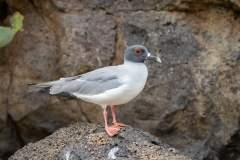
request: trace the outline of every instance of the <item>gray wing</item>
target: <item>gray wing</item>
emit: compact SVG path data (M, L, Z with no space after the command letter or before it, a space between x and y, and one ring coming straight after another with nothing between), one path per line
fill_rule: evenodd
M49 94L60 95L65 95L68 93L72 93L76 92L80 94L90 95L94 95L99 94L111 89L116 88L122 85L119 80L124 71L122 70L120 66L109 66L111 67L107 67L95 70L82 75L71 77L66 78L62 78L58 81L47 82L43 83L36 84L35 86L41 86L44 88L36 89L40 91L33 91L43 93L43 91L45 92L49 92Z

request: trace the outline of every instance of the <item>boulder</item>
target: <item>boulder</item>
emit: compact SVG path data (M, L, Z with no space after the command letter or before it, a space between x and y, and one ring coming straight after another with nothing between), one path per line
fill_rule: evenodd
M128 128L121 128L120 132L113 137L109 137L105 131L102 123L75 123L75 124L62 128L58 130L51 135L35 143L30 143L21 149L17 151L14 155L9 158L9 160L13 160L30 159L34 160L45 159L77 160L82 159L152 159L158 160L162 159L167 160L189 160L191 159L185 156L175 149L170 147L166 144L161 143L159 139L152 135L146 132L137 129L126 127Z

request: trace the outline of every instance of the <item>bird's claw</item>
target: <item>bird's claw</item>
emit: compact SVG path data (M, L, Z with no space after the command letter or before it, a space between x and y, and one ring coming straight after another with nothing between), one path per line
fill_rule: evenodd
M113 122L114 126L125 127L132 127L130 125L122 124L124 123Z
M111 136L111 137L115 135L119 132L120 128L121 127L117 126L113 125L114 126L106 127L105 128L105 129L109 136Z

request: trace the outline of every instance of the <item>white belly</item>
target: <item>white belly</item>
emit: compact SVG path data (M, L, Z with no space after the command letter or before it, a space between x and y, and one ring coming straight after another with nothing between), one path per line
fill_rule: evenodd
M131 64L130 68L126 63L126 74L120 77L119 81L123 84L117 88L109 90L106 91L100 94L94 95L84 95L77 93L72 93L73 95L86 101L101 105L101 106L112 105L118 105L126 103L130 101L138 95L143 89L145 85L147 79L148 73L146 65L141 63L136 63L138 64Z

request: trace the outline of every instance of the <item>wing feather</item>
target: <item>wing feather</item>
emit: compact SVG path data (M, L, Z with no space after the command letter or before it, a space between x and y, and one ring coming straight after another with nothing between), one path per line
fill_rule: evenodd
M112 67L107 67L99 69L98 69L88 73L84 74L77 78L70 80L68 77L67 81L63 79L62 82L56 85L52 86L50 93L51 94L57 94L61 92L68 92L72 93L76 92L81 94L90 95L94 95L99 94L111 89L119 87L123 83L120 83L118 78L121 76L121 73L116 72L116 70L113 70Z
M88 73L72 77L62 78L61 78L57 81L44 82L44 83L31 84L31 86L34 86L40 88L44 88L48 87L49 89L49 94L56 95L61 95L61 93L77 93L87 95L94 95L99 94L111 89L116 88L122 85L122 84L119 80L119 79L124 72L124 70L120 69L119 70L119 66L109 66L111 67L107 67L99 69L89 72Z

